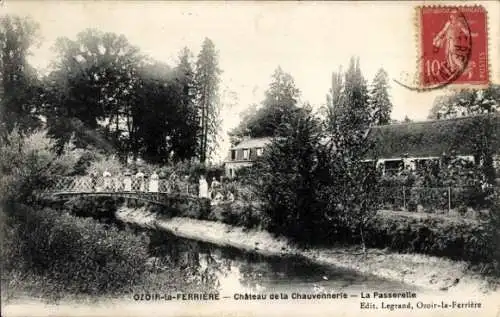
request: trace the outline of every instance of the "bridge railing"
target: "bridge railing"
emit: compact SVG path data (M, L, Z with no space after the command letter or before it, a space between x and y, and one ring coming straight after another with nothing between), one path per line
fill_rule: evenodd
M179 180L138 178L134 177L126 176L96 177L86 176L73 176L69 177L55 177L49 181L43 192L48 193L86 193L90 192L107 193L130 192L152 192L178 194L189 195L193 196L198 194L198 188L193 184Z

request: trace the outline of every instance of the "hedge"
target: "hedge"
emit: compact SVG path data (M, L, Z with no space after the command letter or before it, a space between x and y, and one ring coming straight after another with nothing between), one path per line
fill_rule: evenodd
M493 246L486 230L483 222L443 216L426 215L401 212L386 212L378 213L368 224L366 232L366 238L368 246L379 248L388 248L402 253L413 252L445 257L457 260L465 260L473 262L481 262L488 261L493 253Z

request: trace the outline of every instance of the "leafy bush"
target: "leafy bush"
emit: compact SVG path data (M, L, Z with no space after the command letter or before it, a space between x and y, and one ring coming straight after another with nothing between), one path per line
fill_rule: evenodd
M55 144L53 140L47 137L46 131L40 131L24 137L15 129L11 133L1 140L0 145L0 172L0 196L3 201L16 201L27 202L34 201L34 194L36 190L39 190L50 184L54 176L62 176L71 174L81 152L76 150L64 152L62 155L56 155L53 149Z
M167 200L164 205L160 205L152 206L148 209L153 212L170 217L187 217L197 219L207 219L211 211L210 201L205 198L188 199L183 196L170 196L164 198Z
M29 206L11 206L7 212L7 233L4 245L2 257L4 261L4 269L11 271L32 272L43 277L57 287L58 295L67 292L76 293L97 294L127 291L133 285L141 281L148 255L147 253L148 241L127 232L120 231L114 226L103 225L90 218L80 218L64 213L60 213L50 209L34 210Z
M205 175L207 172L207 168L202 164L197 162L191 161L184 161L166 165L160 167L158 173L161 177L168 178L174 174L179 177L188 176L191 183L198 183L200 175Z
M487 223L456 218L447 218L443 216L423 215L392 212L379 212L376 217L372 218L366 228L367 245L372 247L387 248L401 252L414 252L446 257L456 259L472 261L486 261L491 259L494 248L491 243L491 235L486 231Z
M112 174L110 175L123 175L125 171L124 167L118 159L117 157L111 156L96 155L93 158L87 169L87 174L94 173L97 175L102 176L106 170Z
M491 203L490 211L487 218L487 233L490 239L489 247L492 251L490 256L493 260L493 266L495 274L500 275L500 191L496 190L489 198Z
M275 138L268 147L261 158L256 162L254 171L260 176L254 179L253 187L256 191L255 196L263 203L264 213L269 219L269 230L277 234L282 234L302 242L309 242L314 239L321 238L317 233L324 220L322 207L317 193L319 180L322 179L321 170L317 168L318 153L317 148L321 138L321 131L317 120L308 112L299 111L292 119L280 128L280 135L286 135L286 137Z
M262 212L262 207L258 205L236 200L235 202L228 204L217 205L212 208L212 212L208 220L214 219L230 225L239 226L249 229L256 228L261 228L267 225L266 215Z

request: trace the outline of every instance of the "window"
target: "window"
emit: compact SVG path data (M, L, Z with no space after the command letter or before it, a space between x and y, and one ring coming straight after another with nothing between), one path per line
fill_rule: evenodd
M388 160L384 162L385 168L385 173L391 175L396 175L404 168L404 164L403 160Z
M261 148L257 148L256 150L256 154L258 157L262 155L263 153L263 149Z
M233 173L233 169L231 168L229 168L229 177L233 177L234 176Z
M235 150L231 150L231 160L235 160L236 158L236 151Z
M243 152L243 158L244 160L248 160L249 158L249 151L248 149L244 149Z

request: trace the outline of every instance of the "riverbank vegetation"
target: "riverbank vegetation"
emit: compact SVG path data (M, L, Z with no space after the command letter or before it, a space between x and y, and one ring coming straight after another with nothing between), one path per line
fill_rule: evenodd
M2 140L1 147L0 169L4 171L0 177L2 204L0 212L2 236L1 242L2 288L2 297L8 301L10 297L29 296L40 297L51 300L70 297L123 296L135 292L156 290L160 292L174 289L184 291L215 287L202 282L202 271L185 279L186 271L173 264L153 269L148 265L151 257L149 251L150 241L147 235L139 234L116 223L114 214L123 201L111 198L87 199L75 199L60 203L40 199L36 194L55 175L69 175L82 171L82 161L88 159L83 151L73 149L69 144L64 147L68 150L58 155L53 146L55 141L40 131L25 138L15 129ZM101 164L109 168L112 159L96 154L88 168L96 168Z
M220 126L219 77L221 72L214 43L206 38L195 64L188 49L182 50L177 64L173 67L146 57L122 35L88 30L79 33L75 39L61 38L55 44L58 57L49 73L41 77L27 62L26 57L39 36L37 24L29 19L6 16L0 19L2 91L0 113L0 205L2 280L2 298L20 292L57 298L67 293L110 296L127 294L139 290L200 289L215 286L201 282L204 277L170 263L157 271L148 268L150 239L113 222L117 209L125 201L111 198L72 199L63 203L43 201L37 193L60 176L76 177L107 172L115 175L142 170L146 175L157 171L160 178L181 179L195 186L201 176L220 177L221 167L209 167L208 160L215 150ZM380 69L371 88L363 77L358 60L353 57L345 73L335 73L324 110L317 114L307 103L299 104L300 93L291 76L278 67L261 107L253 115L250 111L230 136L235 143L246 135L274 137L252 168L240 172L236 180L224 181L223 190L234 194L234 203L211 206L207 199L192 200L171 196L168 208L153 206L151 210L166 217L178 216L219 221L247 228L260 228L290 238L300 246L343 244L392 249L398 252L419 252L459 259L485 261L484 271L498 273L500 256L500 205L492 159L495 132L487 114L476 132L473 167L465 167L450 151L448 167L437 171L431 166L419 175L399 175L397 179L382 177L375 163L378 153L371 133L376 125L389 124L391 106L387 90L387 74ZM444 185L474 189L460 192L464 215L471 207L478 217L473 221L436 215L423 216L381 211L381 187L388 184L407 186L408 210L432 209L426 201L435 199L414 189L419 187ZM487 88L480 100L472 93L466 95L475 114L485 113L481 107L487 105L496 90ZM140 203L128 202L130 208L140 207Z
M177 171L180 176L189 176L191 182L197 182L200 173L210 173L204 167L214 151L220 120L218 53L213 42L206 37L195 62L190 49L180 50L178 62L172 67L163 62L148 57L122 35L93 29L82 30L73 38L59 37L53 45L57 56L46 73L40 73L29 64L28 58L41 39L40 24L28 17L3 14L0 18L1 69L0 110L0 217L1 223L2 299L16 293L53 298L70 294L111 296L141 290L202 289L201 279L184 278L187 273L174 265L167 266L169 273L147 270L149 240L114 224L114 211L124 201L109 198L87 199L74 199L64 202L53 202L42 199L38 194L60 176L76 177L107 172L113 174L159 171L160 177L170 177Z
M385 127L376 125L387 124L386 115L391 107L387 100L387 78L381 73L370 92L359 68L359 61L352 59L346 72L332 75L332 86L324 113L319 116L314 114L305 107L295 107L299 92L290 78L270 86L267 96L280 96L265 101L255 116L247 115L241 125L232 132L238 138L243 130L260 137L269 135L273 140L253 166L236 175L242 186L253 192L252 201L260 203L261 223L245 223L249 227L259 226L278 234L290 237L302 244L357 243L382 248L390 248L398 252L418 252L483 263L480 270L499 275L500 226L498 221L500 206L497 183L492 159L498 139L498 116L494 113L499 101L498 88L492 87L482 91L468 93L470 103L457 105L449 104L443 105L444 114L455 110L458 106L467 108L470 115L477 115L470 120L462 122L459 128L469 129L473 135L472 162L456 156L453 145L464 146L458 142L451 142L451 147L443 156L440 166L431 162L415 171L402 168L395 176L383 175L374 163L385 145L376 140ZM376 212L380 209L395 209L385 203L397 200L393 190L403 192L405 212ZM410 146L420 139L414 132L409 138ZM249 210L242 208L238 213L248 220ZM237 224L237 215L225 218L228 223ZM281 108L282 116L272 115ZM447 187L448 193L438 190ZM462 132L456 130L459 139Z

